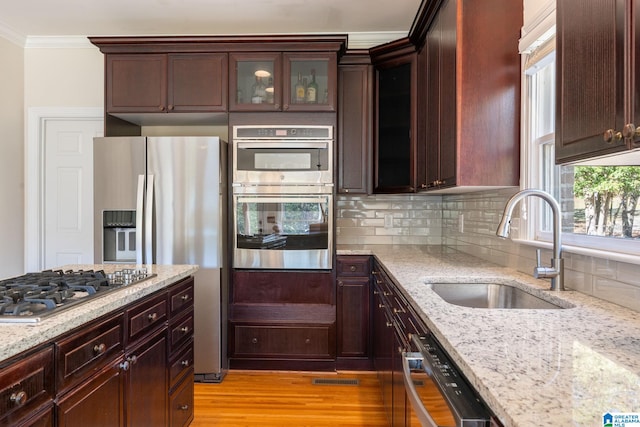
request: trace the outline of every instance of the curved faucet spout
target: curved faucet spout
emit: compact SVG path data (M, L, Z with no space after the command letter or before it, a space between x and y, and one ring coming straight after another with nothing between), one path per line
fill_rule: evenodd
M534 277L539 278L551 278L551 290L564 290L564 261L562 257L561 232L561 215L559 203L548 193L537 189L524 189L513 195L507 202L505 206L503 216L498 226L496 233L497 237L508 238L510 231L510 224L513 211L518 202L527 197L532 196L541 198L549 204L553 213L553 257L551 261L551 267L544 267L540 265L540 258L538 249L537 265L534 269Z

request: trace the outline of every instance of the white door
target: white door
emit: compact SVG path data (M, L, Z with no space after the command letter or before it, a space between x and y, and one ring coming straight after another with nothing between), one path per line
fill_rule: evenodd
M103 136L103 120L73 119L61 120L47 120L44 131L44 183L43 187L44 203L44 268L52 268L68 264L93 264L93 138Z

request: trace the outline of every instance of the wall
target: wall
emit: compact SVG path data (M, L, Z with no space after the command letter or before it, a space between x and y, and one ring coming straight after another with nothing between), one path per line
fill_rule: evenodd
M22 273L24 261L24 211L23 207L24 195L24 148L23 141L24 123L23 119L24 105L23 97L24 79L24 52L22 48L0 37L0 56L2 64L2 79L0 79L0 143L0 208L0 223L2 227L0 249L0 279Z

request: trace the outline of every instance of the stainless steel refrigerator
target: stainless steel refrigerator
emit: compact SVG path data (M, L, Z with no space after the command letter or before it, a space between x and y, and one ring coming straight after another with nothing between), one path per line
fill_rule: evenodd
M94 139L94 242L96 263L175 264L196 264L200 266L195 276L195 366L196 380L214 382L221 381L227 368L226 357L226 302L227 298L226 243L226 162L227 144L216 137L109 137Z

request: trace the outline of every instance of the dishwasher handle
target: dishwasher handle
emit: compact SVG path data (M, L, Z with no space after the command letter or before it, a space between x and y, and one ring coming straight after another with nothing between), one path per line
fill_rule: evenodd
M438 427L438 426L425 407L419 397L411 376L410 362L415 361L419 361L421 365L424 361L424 359L420 352L402 352L403 380L408 399L418 419L423 427Z

